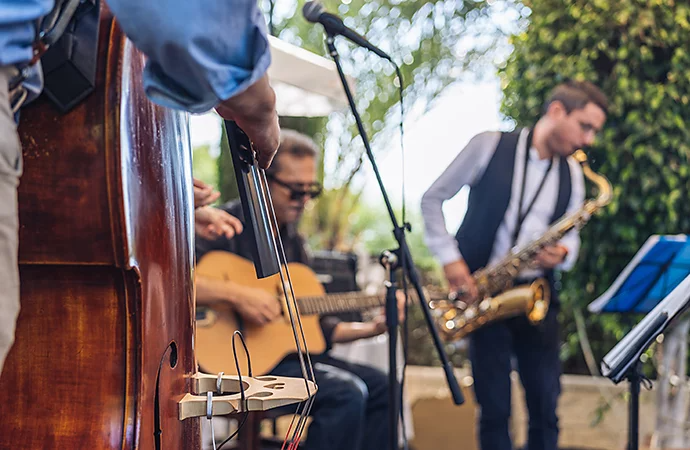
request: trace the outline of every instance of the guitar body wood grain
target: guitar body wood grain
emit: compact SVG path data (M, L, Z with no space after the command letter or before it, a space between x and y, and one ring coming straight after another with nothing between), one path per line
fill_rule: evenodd
M266 374L286 356L295 352L295 340L284 300L282 300L284 317L264 326L256 326L241 322L236 314L228 304L218 303L211 305L197 305L197 311L207 315L205 319L197 320L195 350L201 370L212 374L220 372L236 375L237 371L232 349L233 332L240 329L248 347L254 376ZM282 298L283 293L279 274L258 280L253 263L230 252L214 251L208 253L197 263L196 274L209 278L232 281L249 287L262 289ZM305 265L297 263L289 263L288 268L297 298L324 295L325 290L313 271ZM319 321L319 317L315 315L309 316L302 314L301 319L309 354L323 353L326 349L326 345ZM242 375L247 375L247 357L238 337L235 346Z

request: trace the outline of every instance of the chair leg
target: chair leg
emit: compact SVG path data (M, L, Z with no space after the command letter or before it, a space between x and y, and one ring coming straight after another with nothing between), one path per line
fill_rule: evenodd
M261 439L260 432L261 422L263 418L263 412L250 412L243 426L238 435L238 450L261 450Z

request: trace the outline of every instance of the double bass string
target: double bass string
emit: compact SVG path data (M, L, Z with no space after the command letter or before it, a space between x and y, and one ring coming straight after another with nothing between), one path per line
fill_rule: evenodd
M296 298L289 271L287 261L264 170L258 166L255 150L251 141L235 122L226 120L227 137L233 160L241 199L248 212L252 212L254 223L260 236L255 236L257 247L257 275L263 277L279 273L287 311L291 324L301 370L308 396L307 400L297 407L296 415L300 416L297 425L286 436L283 447L287 445L289 449L295 448L306 426L307 417L312 408L316 386L314 372L307 346ZM261 259L262 256L270 256L271 261ZM309 386L310 381L314 383L314 388Z
M267 181L264 170L260 170L260 184L267 207L272 228L275 247L279 253L281 286L285 297L297 350L300 366L309 398L303 406L299 406L296 412L299 416L299 420L294 428L288 449L295 448L301 438L306 426L307 418L312 408L315 396L311 392L308 381L316 382L305 336L289 270L287 260L279 230ZM289 435L294 423L294 415L287 434ZM284 448L288 438L286 434L286 440L283 444Z
M281 283L286 302L298 353L302 374L309 397L308 401L302 406L298 406L296 413L300 418L296 426L294 415L289 428L283 446L283 449L290 439L289 449L297 445L306 426L306 420L313 404L313 400L307 380L315 381L312 363L309 354L294 291L280 234L274 212L265 173L261 170L261 186L266 198L266 203L271 214L270 218L275 238L275 247L279 254ZM292 437L288 440L289 432L293 431ZM303 359L306 352L307 364ZM299 336L296 332L299 327ZM306 372L309 367L309 373Z

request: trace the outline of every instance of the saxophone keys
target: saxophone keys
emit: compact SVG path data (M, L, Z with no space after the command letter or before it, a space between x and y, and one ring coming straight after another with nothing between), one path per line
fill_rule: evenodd
M483 300L479 305L479 307L480 313L484 313L488 312L491 308L491 299L485 299L487 300Z
M449 309L443 314L443 318L447 320L451 320L455 318L458 315L457 310L453 309Z
M456 300L453 304L455 308L456 308L462 311L466 310L468 307L467 303L461 300Z
M475 307L469 307L464 313L464 317L466 321L470 321L475 318L478 314L477 313L477 308Z

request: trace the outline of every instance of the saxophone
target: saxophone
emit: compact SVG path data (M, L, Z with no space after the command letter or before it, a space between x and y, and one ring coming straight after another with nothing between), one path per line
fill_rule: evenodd
M435 310L436 321L443 338L447 341L459 340L475 330L489 323L510 317L525 314L531 323L536 324L542 321L548 312L550 297L549 285L544 278L540 278L529 284L513 287L513 282L522 270L531 266L533 260L542 249L560 241L565 234L574 229L580 230L589 220L594 213L608 204L612 197L612 188L610 182L603 176L591 170L583 150L577 150L573 156L582 166L584 176L596 185L599 192L597 198L586 201L580 209L562 218L549 228L545 234L521 248L515 249L495 264L473 272L473 278L477 286L479 301L469 306L461 300L462 292L451 295L447 300L432 302L431 308Z

